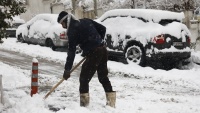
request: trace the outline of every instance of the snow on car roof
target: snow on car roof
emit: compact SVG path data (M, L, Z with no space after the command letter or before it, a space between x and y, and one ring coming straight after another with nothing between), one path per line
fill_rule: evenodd
M13 23L25 23L25 20L22 19L18 16L14 16L13 19Z
M52 23L54 24L57 23L58 14L51 14L45 13L43 14L39 14L34 17L30 20L29 20L28 24L30 23L34 23L33 22L39 19L43 19L48 20Z
M168 11L161 10L147 9L116 9L108 11L102 15L99 19L101 21L102 21L106 18L112 16L131 16L140 17L146 20L151 21L153 20L154 22L158 22L163 19L175 19L181 21L185 18L184 13L182 12L180 13Z
M12 16L12 20L10 19L5 19L5 21L11 24L16 23L25 23L25 20L21 19L17 14L16 16Z

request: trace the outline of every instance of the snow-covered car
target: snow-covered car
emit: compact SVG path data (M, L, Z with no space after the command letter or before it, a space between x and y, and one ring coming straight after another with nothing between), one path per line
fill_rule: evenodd
M66 34L66 29L63 28L57 21L58 14L38 14L30 20L24 24L19 26L17 30L16 31L16 36L18 41L23 42L29 43L42 45L44 46L51 47L53 51L54 50L58 47L66 47L68 43L67 37Z
M150 60L162 62L166 64L173 65L179 63L185 59L189 58L191 54L190 44L190 40L191 34L187 27L181 22L184 18L184 13L179 13L167 11L160 10L144 9L116 9L105 12L101 17L96 20L107 28L105 39L110 56L111 55L117 56L121 58L125 58L128 63L135 63L145 67L147 60Z
M18 16L14 16L16 17L13 17L13 20L9 23L11 23L11 27L6 29L6 35L9 37L15 37L16 35L16 30L18 27L19 26L25 23L25 21Z

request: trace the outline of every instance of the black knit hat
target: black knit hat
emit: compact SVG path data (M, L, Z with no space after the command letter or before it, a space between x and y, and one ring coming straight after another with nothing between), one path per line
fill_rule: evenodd
M63 11L59 13L57 20L58 23L60 23L66 18L67 18L68 13L64 11Z

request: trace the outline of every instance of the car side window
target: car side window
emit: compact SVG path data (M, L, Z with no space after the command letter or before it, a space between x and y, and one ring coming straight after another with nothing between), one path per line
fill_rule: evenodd
M119 17L128 17L128 15L123 15L121 16L110 16L102 20L101 22L105 21L106 19ZM144 19L141 17L130 16L132 17L130 18L136 18L140 20L141 20L146 23L150 21Z
M140 17L137 17L139 20L141 20L146 23L150 21L144 19ZM132 17L132 18L136 18L136 17Z
M164 26L165 26L170 23L175 22L181 22L175 19L161 19L163 20L159 21L159 24L163 25Z

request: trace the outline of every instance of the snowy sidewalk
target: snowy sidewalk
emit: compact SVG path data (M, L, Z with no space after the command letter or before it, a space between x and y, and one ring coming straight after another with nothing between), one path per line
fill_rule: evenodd
M84 112L89 113L128 113L132 112L143 113L160 113L158 112L167 113L179 113L177 112L186 113L199 113L200 111L199 107L200 95L199 83L193 81L193 79L199 79L199 76L191 76L196 78L188 78L183 75L183 78L175 77L173 78L161 76L163 77L149 76L143 77L139 75L130 77L121 77L118 75L109 75L112 82L115 90L117 90L117 98L116 109L105 106L105 95L103 89L101 85L98 81L97 77L95 77L91 80L90 87L90 93L91 99L90 106L86 108L79 106L79 96L78 89L79 83L77 77L72 77L68 80L63 82L46 100L43 100L44 95L48 92L50 86L55 85L60 79L56 77L49 77L45 75L40 75L39 82L40 89L38 94L30 98L30 81L31 79L29 70L22 70L15 67L11 67L8 65L0 63L1 72L0 72L3 76L4 93L5 105L0 105L0 111L3 113L50 113L54 112L48 107L55 108L65 108L56 112L59 113L69 112L72 113L80 113Z

